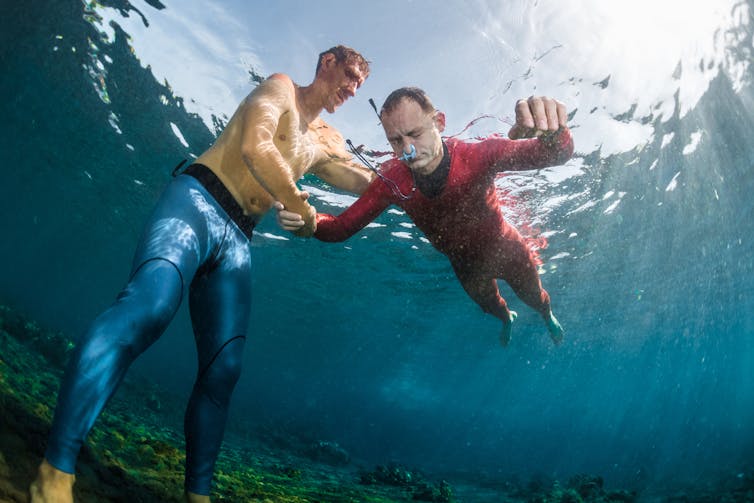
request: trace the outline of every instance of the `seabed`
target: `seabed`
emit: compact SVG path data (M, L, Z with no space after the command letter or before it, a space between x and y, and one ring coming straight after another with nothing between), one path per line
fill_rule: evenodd
M439 478L395 463L369 467L350 459L347 453L334 442L303 442L290 433L268 431L240 441L229 434L216 467L212 498L213 502L315 503L370 503L420 501L433 502L537 502L603 502L670 501L676 502L741 501L754 502L754 472L744 477L738 487L708 494L681 494L655 498L625 490L607 490L598 475L575 475L565 481L540 479L524 481L511 477L505 480L484 474L468 473ZM184 460L181 412L184 404L166 394L127 379L96 423L79 458L75 497L78 503L114 502L182 502ZM27 488L43 455L62 370L74 345L62 334L40 328L36 323L11 309L0 304L0 486L0 502L28 502Z

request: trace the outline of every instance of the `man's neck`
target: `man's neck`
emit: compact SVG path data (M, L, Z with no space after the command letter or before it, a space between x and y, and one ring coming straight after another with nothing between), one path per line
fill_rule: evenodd
M320 115L323 109L322 100L314 85L310 84L311 85L303 87L299 86L296 86L296 100L297 108L302 119L308 124L309 124Z

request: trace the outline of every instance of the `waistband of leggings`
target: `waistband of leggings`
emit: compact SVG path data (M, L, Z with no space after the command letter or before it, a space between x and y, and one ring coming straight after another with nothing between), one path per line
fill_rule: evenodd
M257 222L256 218L246 215L241 207L218 177L206 165L195 163L187 167L182 173L190 176L196 179L212 196L244 234L251 240L253 231Z

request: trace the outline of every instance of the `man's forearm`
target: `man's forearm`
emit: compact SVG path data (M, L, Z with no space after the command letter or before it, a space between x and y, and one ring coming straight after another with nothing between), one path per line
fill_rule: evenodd
M304 228L299 235L309 235L313 232L315 211L306 201L294 180L292 171L277 152L268 152L262 155L256 154L244 154L243 159L252 175L271 196L275 200L280 201L288 210L301 215L305 222Z

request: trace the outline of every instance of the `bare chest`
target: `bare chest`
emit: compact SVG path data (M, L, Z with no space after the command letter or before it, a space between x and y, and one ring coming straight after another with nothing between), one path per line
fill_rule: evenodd
M301 124L299 117L295 114L291 114L281 119L275 134L274 142L276 147L287 163L294 172L297 178L303 175L310 167L318 161L320 149L306 126Z

